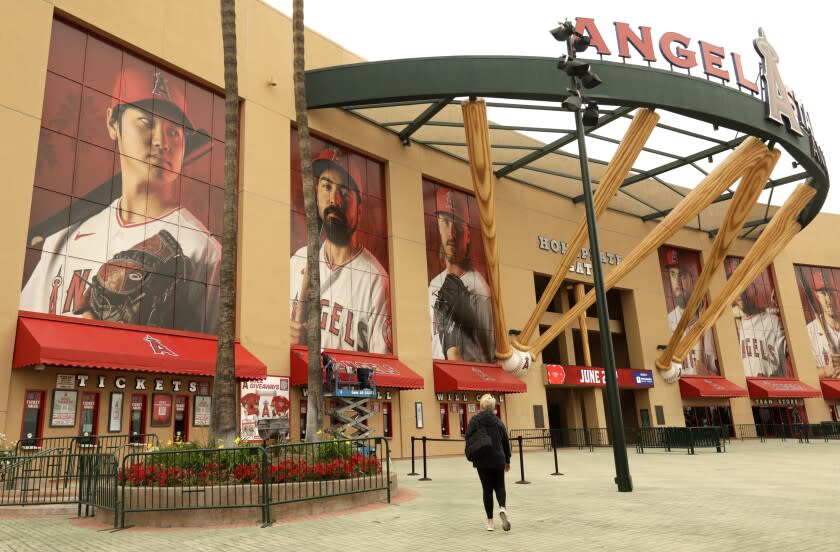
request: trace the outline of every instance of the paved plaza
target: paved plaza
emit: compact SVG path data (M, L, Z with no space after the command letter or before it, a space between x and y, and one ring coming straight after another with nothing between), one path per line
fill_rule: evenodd
M520 478L520 462L515 456L507 480L510 532L485 530L480 486L476 473L463 457L434 458L428 461L429 482L410 475L410 460L394 461L392 466L399 476L400 491L392 504L379 504L352 511L309 518L281 521L265 529L256 525L202 529L129 529L117 531L89 520L79 520L65 513L35 517L10 508L0 509L0 551L143 550L280 550L541 551L677 551L704 550L811 551L836 550L840 535L840 441L731 442L723 455L706 448L691 456L682 451L667 452L653 450L640 454L628 449L634 492L617 493L612 449L557 451L561 476L552 476L554 461L551 452L528 452L524 454L525 478L531 484L515 484ZM417 471L422 474L422 463L416 463Z

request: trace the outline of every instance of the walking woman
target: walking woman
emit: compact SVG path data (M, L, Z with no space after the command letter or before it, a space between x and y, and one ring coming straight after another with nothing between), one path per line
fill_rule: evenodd
M465 436L467 442L481 426L491 438L492 444L489 451L472 460L474 466L477 470L483 488L483 501L487 519L486 530L494 531L493 506L493 495L494 491L499 505L499 514L504 531L509 531L511 527L506 510L505 472L509 471L511 451L507 432L503 423L495 414L496 400L489 394L485 394L480 399L480 412L470 420Z

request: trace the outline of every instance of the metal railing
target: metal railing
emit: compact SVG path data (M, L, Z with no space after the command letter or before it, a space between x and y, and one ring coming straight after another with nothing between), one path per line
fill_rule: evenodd
M14 456L22 456L33 455L43 450L63 450L70 454L111 453L121 449L126 450L130 447L143 448L148 446L159 447L159 437L155 434L122 434L116 435L110 434L108 435L94 435L55 437L22 438L17 442L14 452Z
M673 449L686 449L688 454L695 454L695 448L715 448L717 452L725 452L725 446L721 437L721 428L717 426L709 426L707 427L656 427L634 428L630 431L635 435L636 449L637 453L643 453L645 448L659 448L669 451Z
M116 472L116 461L113 455L91 454L71 454L59 449L48 449L32 455L22 456L10 456L0 459L0 506L15 506L62 504L79 504L79 516L83 505L88 505L85 515L92 515L91 507L95 505L95 497L101 485L108 486L108 480L114 481Z
M181 450L137 452L126 454L116 478L119 489L119 517L114 526L125 527L127 514L153 512L206 509L259 508L263 526L273 523L271 506L295 502L368 492L384 491L390 503L390 453L388 443L383 437L227 449L209 449L187 448Z

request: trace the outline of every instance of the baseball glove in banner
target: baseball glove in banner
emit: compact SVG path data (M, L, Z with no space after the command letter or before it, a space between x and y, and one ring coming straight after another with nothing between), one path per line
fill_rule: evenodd
M101 266L86 290L82 303L76 310L76 314L90 314L95 319L134 324L169 328L173 326L175 287L177 281L189 278L192 272L192 262L184 254L177 240L166 230L162 230L153 236L127 250L115 254L113 258Z
M442 286L438 292L436 301L433 307L436 326L444 352L453 347L460 347L465 333L471 333L476 326L475 311L471 301L471 294L461 279L453 274L447 274Z

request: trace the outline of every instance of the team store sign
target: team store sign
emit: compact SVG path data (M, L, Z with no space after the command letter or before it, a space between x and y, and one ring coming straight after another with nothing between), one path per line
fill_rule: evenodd
M91 377L87 374L80 374L72 375L58 374L56 388L61 389L72 388L73 382L80 388L94 387L102 389L107 387L108 377L101 375ZM118 376L113 379L113 386L117 389L132 389L138 391L150 390L155 391L165 391L165 380L161 378L154 378L134 377L130 382L128 377ZM209 393L209 382L189 381L185 382L178 379L174 379L169 382L169 389L173 392L186 392L205 395Z

